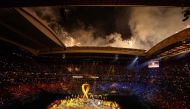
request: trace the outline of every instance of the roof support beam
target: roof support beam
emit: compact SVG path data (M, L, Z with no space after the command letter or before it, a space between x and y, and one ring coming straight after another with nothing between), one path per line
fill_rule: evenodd
M6 39L2 37L0 37L0 41L1 40L5 42L9 42L8 43L18 46L17 47L25 49L27 51L28 51L34 55L37 56L39 51L29 47L23 45L13 41Z
M156 55L160 53L157 53L157 52L169 46L178 42L180 42L184 41L184 39L190 38L190 28L187 28L183 30L165 39L160 42L154 46L149 50L146 52L146 56L149 57L153 55Z
M13 27L11 27L11 26L6 24L2 21L0 21L0 24L5 27L14 32L24 37L25 37L30 40L36 43L41 46L43 46L43 44L38 42L39 41L37 41L33 39L32 38L32 37L21 32L17 29Z
M110 47L67 47L67 49L65 50L58 48L51 49L45 50L46 49L40 50L39 55L52 54L67 53L101 53L105 54L103 53L108 54L122 54L131 55L144 56L145 52L145 50L137 49L128 49Z
M49 25L47 25L40 19L36 16L37 15L32 14L32 12L26 8L17 8L16 10L25 18L40 31L51 40L55 43L61 47L66 48L64 44L61 40L48 26Z
M36 6L49 6L64 5L81 6L118 6L135 5L140 5L140 6L144 5L153 6L175 6L186 7L190 6L190 1L188 0L4 0L0 5L2 7L19 7Z

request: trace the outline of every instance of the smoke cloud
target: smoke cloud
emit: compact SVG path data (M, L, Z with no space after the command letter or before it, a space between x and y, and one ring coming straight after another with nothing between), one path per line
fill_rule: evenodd
M183 17L181 8L174 7L170 8L166 7L132 7L122 8L119 14L113 14L115 22L114 21L116 27L121 27L122 31L125 31L123 27L130 28L130 34L128 34L127 38L123 38L127 36L121 32L116 30L111 33L107 34L97 34L105 29L100 30L100 28L94 28L97 26L91 25L87 25L82 21L76 19L79 25L75 28L69 31L62 25L60 23L63 18L61 18L60 8L54 7L36 7L34 8L30 8L33 12L48 24L55 32L59 36L66 46L107 46L127 48L145 49L146 50L150 49L153 46L164 39L186 28L190 25L190 20L185 21L187 22L182 22ZM65 13L69 15L69 9L65 9ZM69 20L69 16L65 16L68 17ZM85 16L88 17L88 15Z
M137 48L145 49L149 49L154 45L168 37L186 28L187 28L190 23L190 19L186 22L182 22L183 17L182 14L182 9L180 8L171 8L161 7L135 7L131 9L131 11L130 22L129 22L132 33L133 40L135 43L134 47Z

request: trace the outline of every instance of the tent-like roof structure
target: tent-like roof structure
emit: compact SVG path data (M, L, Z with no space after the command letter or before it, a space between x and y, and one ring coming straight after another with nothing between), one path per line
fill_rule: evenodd
M127 5L140 5L159 6L173 6L188 7L190 5L190 1L188 0L147 0L149 1L145 0L26 0L22 1L10 0L4 0L0 5L2 7L18 7L35 6L47 6L63 5L82 6L101 6L111 6L116 5L120 6Z
M113 54L121 54L139 56L151 57L152 56L162 57L163 56L179 54L180 53L189 50L190 46L190 28L184 30L180 32L175 34L164 40L159 43L146 52L145 50L137 49L122 48L108 47L66 47L59 37L47 26L47 24L42 21L29 10L26 8L20 8L12 9L14 8L10 8L6 9L1 9L0 12L0 40L14 45L24 49L29 52L30 52L35 55L51 54L68 53L92 53Z

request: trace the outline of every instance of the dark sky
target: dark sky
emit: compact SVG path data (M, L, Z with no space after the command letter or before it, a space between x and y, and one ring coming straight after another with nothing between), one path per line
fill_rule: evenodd
M114 32L118 32L118 33L122 34L123 39L128 39L131 35L130 29L128 24L129 18L130 13L129 8L123 7L125 8L119 7L120 8L116 7L63 7L65 8L60 8L60 16L61 18L60 23L67 31L71 32L75 30L76 29L84 28L85 29L93 28L95 30L94 35L100 37L108 35Z
M181 8L173 7L113 7L98 7L100 6L92 7L75 7L71 6L67 7L63 6L58 6L54 7L35 7L31 8L32 11L49 25L60 38L62 38L64 42L67 46L75 46L73 45L80 46L111 46L118 47L133 48L150 49L154 45L177 32L181 31L185 28L189 27L190 21L182 22L182 14ZM117 32L119 34L114 34Z

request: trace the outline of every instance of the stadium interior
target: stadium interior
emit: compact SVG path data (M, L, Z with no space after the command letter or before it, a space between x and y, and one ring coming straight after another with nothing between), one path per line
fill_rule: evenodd
M100 108L100 102L98 102L97 107L94 106L92 109L189 109L190 107L189 101L190 81L190 28L183 29L160 41L149 49L130 48L107 46L66 46L65 42L58 36L54 30L28 8L28 6L39 7L39 6L62 5L66 4L70 6L77 5L89 5L91 2L75 2L71 1L63 2L59 1L49 2L33 2L29 0L29 2L19 4L19 3L13 2L1 4L0 15L0 108L3 109L90 109L86 107L79 108L71 106L69 107L56 108L56 106L65 104L57 102L64 99L69 100L75 98L78 100L84 99L84 105L87 106L88 104L86 98L92 93L93 97L101 101L111 101L115 102L120 106L111 106L114 104L110 104L111 108ZM175 1L170 4L168 0L160 2L146 3L136 0L135 2L131 0L128 3L115 0L110 0L114 2L93 2L91 3L97 5L112 5L110 6L125 5L168 6L175 6L179 7L184 6L189 6L187 2L183 1L179 2ZM86 82L90 87L89 94L86 88L83 92L80 87ZM84 95L87 91L88 95ZM80 97L83 95L87 97Z

